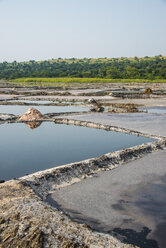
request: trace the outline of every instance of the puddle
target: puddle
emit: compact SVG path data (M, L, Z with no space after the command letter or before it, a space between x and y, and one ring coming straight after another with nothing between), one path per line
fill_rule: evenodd
M12 114L17 115L23 115L30 107L34 107L38 110L43 114L49 113L53 113L70 112L76 112L89 111L89 108L85 107L75 106L34 106L33 104L28 106L16 105L0 105L0 113Z
M56 124L52 122L43 122L41 125L37 124L38 128L34 129L35 127L28 125L27 126L23 123L6 124L0 125L1 142L2 144L0 151L0 180L8 180L12 178L23 176L40 170L43 170L65 164L99 156L106 153L115 151L153 141L153 139L132 135L122 133L84 127L80 127L60 124Z
M166 107L150 107L148 108L142 108L139 110L144 111L145 111L149 113L160 114L166 114Z

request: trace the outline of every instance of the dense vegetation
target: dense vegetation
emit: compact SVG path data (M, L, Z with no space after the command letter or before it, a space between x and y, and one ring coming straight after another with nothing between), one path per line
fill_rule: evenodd
M115 82L122 83L137 83L135 82L140 83L166 83L166 79L156 79L152 80L148 79L114 79L96 78L80 78L60 77L57 78L27 78L11 79L12 83L14 82L15 85L22 85L27 86L25 85L38 86L47 86L52 85L56 86L63 85L71 83L117 83Z
M54 60L54 59L46 61L37 62L33 61L19 63L15 61L11 63L6 62L0 63L0 79L7 79L9 80L19 78L55 78L59 77L80 78L93 78L116 79L146 79L150 80L159 79L166 79L166 57L160 56L151 57L137 58L138 57L130 58L123 57L121 58L115 58L109 59L105 58L97 59L61 59L61 58Z

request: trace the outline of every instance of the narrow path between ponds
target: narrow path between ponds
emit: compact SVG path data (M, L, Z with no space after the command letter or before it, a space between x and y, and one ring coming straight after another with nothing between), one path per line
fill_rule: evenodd
M68 119L72 119L86 121L90 121L101 124L115 126L129 129L145 133L156 135L166 136L166 129L164 128L166 125L166 115L158 114L137 113L120 114L102 113L87 113L89 114L71 116L67 116Z

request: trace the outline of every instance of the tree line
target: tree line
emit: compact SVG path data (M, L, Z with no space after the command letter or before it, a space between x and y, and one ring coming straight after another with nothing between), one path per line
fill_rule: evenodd
M32 60L28 62L17 62L15 61L11 63L6 62L0 63L0 79L5 79L9 80L19 78L34 77L47 78L66 77L89 78L96 78L119 79L151 79L149 80L158 79L166 79L166 57L159 55L160 56L139 58L138 57L130 58L123 57L121 58L112 58L86 59L88 58L80 59L74 59L76 58L68 59L55 59L44 61L36 61Z

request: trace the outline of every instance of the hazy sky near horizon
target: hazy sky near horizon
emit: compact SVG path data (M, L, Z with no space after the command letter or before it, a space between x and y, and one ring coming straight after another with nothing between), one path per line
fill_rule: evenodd
M7 61L47 60L48 59L61 57L64 58L70 58L74 57L81 58L87 57L91 58L104 57L119 57L123 56L130 57L136 56L140 57L145 56L166 55L166 0L0 0L0 62Z

